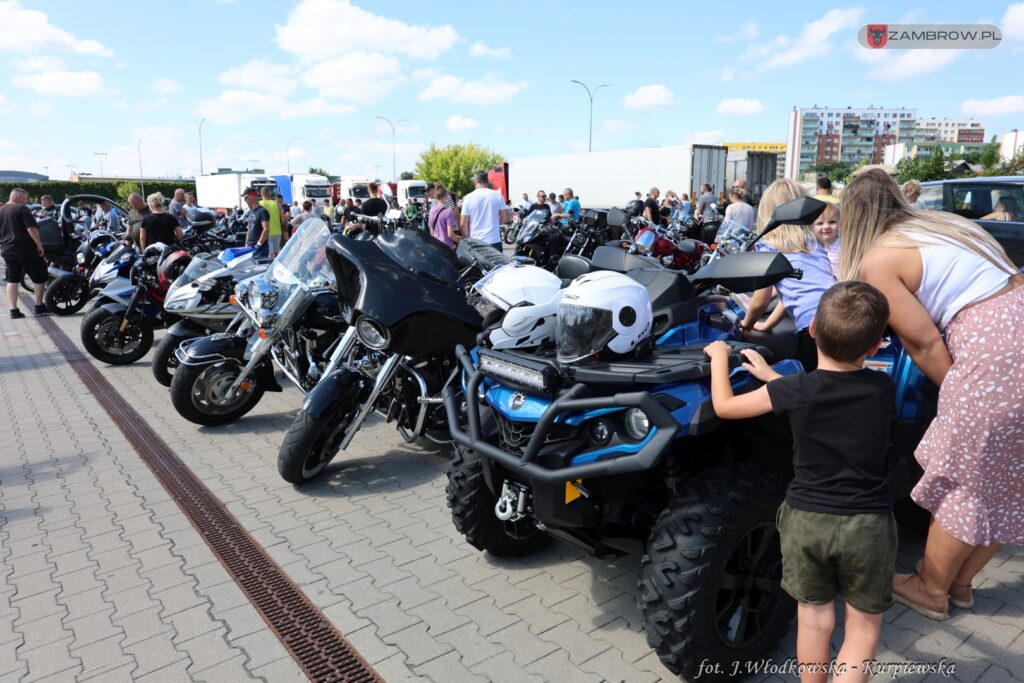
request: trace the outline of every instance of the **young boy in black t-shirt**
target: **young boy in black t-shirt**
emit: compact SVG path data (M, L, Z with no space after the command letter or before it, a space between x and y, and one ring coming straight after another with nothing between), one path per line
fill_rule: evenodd
M875 657L883 613L892 603L892 586L898 537L892 511L887 454L890 422L895 406L895 385L886 374L863 368L865 358L878 350L890 312L884 294L863 282L841 282L823 294L810 328L818 349L818 369L806 374L779 376L755 350L743 349L744 368L766 385L750 393L734 396L729 380L729 346L719 341L705 348L711 360L713 406L723 419L742 419L773 412L791 422L794 444L794 476L777 516L783 559L782 587L798 602L797 658L802 665L821 665L805 681L826 681L830 656L829 640L835 624L834 600L838 592L846 602L845 639L836 659L836 671L845 667L844 680L868 680L861 662Z

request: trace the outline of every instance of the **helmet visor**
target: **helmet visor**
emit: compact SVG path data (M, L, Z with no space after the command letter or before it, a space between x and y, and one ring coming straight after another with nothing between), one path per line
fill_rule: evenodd
M602 350L615 335L612 322L612 311L571 304L562 303L559 307L556 326L557 359L563 362L574 362L592 355Z

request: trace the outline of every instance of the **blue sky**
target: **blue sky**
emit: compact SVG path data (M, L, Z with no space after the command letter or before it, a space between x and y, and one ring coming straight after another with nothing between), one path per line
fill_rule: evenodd
M293 173L314 164L341 175L391 175L391 130L375 116L404 119L397 133L398 172L409 168L428 144L473 141L492 147L507 158L586 150L588 106L585 92L569 79L612 85L596 94L594 116L594 150L729 140L783 141L788 110L795 106L915 106L921 116L982 118L989 136L1024 126L1024 3L974 2L960 5L901 3L839 4L750 2L682 4L670 2L566 2L451 3L397 0L375 4L337 0L179 0L174 3L61 0L0 0L0 168L37 171L62 179L72 171L113 174L138 175L138 140L145 175L195 174L199 169L198 123L203 117L203 168L257 166L284 173L289 145ZM991 51L869 51L857 45L857 31L864 23L995 23L1003 29L1004 44Z

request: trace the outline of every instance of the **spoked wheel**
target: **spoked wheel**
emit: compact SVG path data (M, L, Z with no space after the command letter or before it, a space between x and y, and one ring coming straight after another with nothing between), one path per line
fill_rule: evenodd
M304 410L300 410L291 424L279 450L278 465L279 474L287 482L298 485L309 481L317 477L339 452L341 442L358 406L353 406L352 411L338 419L315 419Z
M71 315L82 309L89 299L89 290L83 284L82 280L72 279L58 279L50 282L44 293L44 303L50 312L56 315Z
M82 319L81 338L85 350L96 359L111 365L124 365L132 363L143 357L152 347L154 334L152 324L144 317L129 320L127 325L121 329L124 318L123 313L115 313L102 308L96 308Z
M262 397L264 390L253 377L248 378L235 393L231 394L230 389L241 372L241 365L235 359L201 366L181 365L175 371L170 385L171 403L183 418L197 424L211 426L227 424L235 421L250 411Z
M509 226L504 229L503 234L503 240L505 244L513 244L515 241L516 235L518 231L514 226Z
M641 565L639 591L648 642L668 669L688 679L707 677L728 678L737 663L755 661L770 655L788 629L796 605L781 588L781 552L774 517L786 491L782 479L753 467L740 466L704 473L693 478L689 490L673 498L654 524Z

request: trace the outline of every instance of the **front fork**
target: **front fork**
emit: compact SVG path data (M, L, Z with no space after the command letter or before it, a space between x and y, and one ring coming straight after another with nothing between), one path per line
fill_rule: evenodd
M132 317L139 302L146 290L145 286L141 285L138 285L128 303L118 330L120 333L124 333L130 323Z
M347 429L340 445L340 450L345 450L351 442L363 422L376 403L385 387L391 383L400 366L401 358L398 354L392 354L385 362L376 377L370 393L360 407L359 411Z

